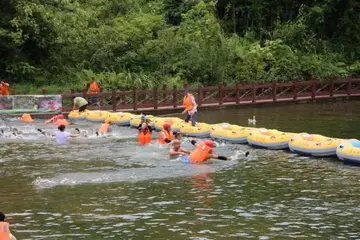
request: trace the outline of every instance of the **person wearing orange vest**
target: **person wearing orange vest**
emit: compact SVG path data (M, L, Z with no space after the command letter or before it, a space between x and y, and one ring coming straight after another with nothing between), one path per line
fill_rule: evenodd
M180 157L180 160L185 163L198 164L203 163L213 158L213 159L224 160L224 161L229 160L229 158L224 156L219 156L215 154L213 150L214 146L215 146L213 141L209 140L204 140L204 141L197 144L194 140L192 142L196 147L194 151L191 151L189 155L184 156Z
M108 119L106 119L104 123L100 126L99 133L103 135L104 135L110 132L111 130L111 121Z
M183 106L185 107L183 114L187 114L186 119L185 117L185 122L187 122L191 121L192 125L193 126L197 125L196 124L194 116L197 111L197 104L193 95L188 92L188 90L184 90Z
M53 123L57 126L63 125L68 126L69 124L67 120L65 118L63 114L59 114L57 115L56 115L46 121L45 120L45 124L48 124L52 122Z
M0 213L0 240L16 240L15 236L12 235L10 231L10 224L7 222L5 222L5 214L1 212Z
M8 96L9 94L9 84L3 81L1 81L1 95L4 96Z
M92 104L96 104L98 101L98 97L92 95L99 93L100 92L100 88L96 81L94 77L93 78L92 76L91 81L89 85L89 90L88 90L91 96L90 97L90 103Z
M158 143L163 145L171 142L172 141L174 136L172 131L171 130L171 124L167 122L166 121L163 125L163 129L162 130L158 135Z
M152 128L151 128L149 119L146 119L146 121L140 124L138 130L138 141L139 145L143 145L151 143L152 139Z

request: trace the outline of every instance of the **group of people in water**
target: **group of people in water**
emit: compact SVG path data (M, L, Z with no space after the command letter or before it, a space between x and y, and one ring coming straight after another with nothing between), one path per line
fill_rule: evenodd
M216 159L225 161L231 159L224 156L219 156L214 153L215 143L211 140L205 140L198 143L194 139L189 139L191 144L195 146L195 149L192 151L184 149L181 147L182 134L178 132L174 134L171 129L171 123L165 122L162 129L158 134L157 143L161 145L170 145L169 154L170 159L179 158L182 162L189 163L202 163L207 161L210 159ZM152 129L150 125L151 121L144 116L142 116L142 121L138 128L138 143L141 145L150 144L152 141ZM245 154L246 156L250 153L246 152Z
M182 162L191 163L200 163L205 162L210 159L229 160L228 157L216 155L214 151L215 143L211 140L205 140L198 143L194 140L190 139L188 140L196 147L192 151L184 149L181 145L182 135L181 133L173 133L171 126L171 122L165 122L162 127L162 130L158 133L157 142L160 145L170 145L169 153L169 157L173 159L178 157ZM77 133L73 134L66 132L66 128L70 124L61 113L44 122L47 124L54 123L58 129L54 134L57 144L63 144L67 143L70 137L76 137L80 135L80 130L76 127ZM139 145L144 145L151 144L153 140L152 134L153 132L151 125L151 120L142 113L141 122L138 127L137 141ZM194 116L197 111L197 105L194 96L187 91L185 91L183 101L184 109L183 113L186 114L185 123L190 121L194 127L196 124ZM75 97L73 100L73 109L74 111L77 107L79 112L85 111L85 110L89 104L87 100L81 97ZM96 135L105 135L110 132L112 123L109 119L106 119L97 132ZM22 120L28 122L32 122L33 120L29 114L23 114ZM38 129L41 133L45 134L42 130ZM95 92L97 88L93 86Z

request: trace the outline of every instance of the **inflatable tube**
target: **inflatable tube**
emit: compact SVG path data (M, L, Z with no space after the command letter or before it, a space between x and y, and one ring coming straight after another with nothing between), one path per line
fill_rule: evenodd
M156 118L154 121L154 127L156 131L161 131L163 127L163 124L166 122L170 123L172 126L172 128L173 132L177 132L180 131L180 124L184 124L184 121L182 119L178 118L163 118L159 117L161 118Z
M130 126L134 128L138 128L138 127L140 124L142 120L141 119L142 115L134 115L130 120ZM154 128L154 124L153 122L156 118L152 115L146 115L146 118L150 120L151 121L151 125L149 125L153 128Z
M130 120L134 115L130 113L124 112L117 112L113 113L110 113L108 118L111 122L112 123L121 126L129 126L130 124Z
M283 132L276 130L270 130L262 128L261 129L257 129L250 132L248 137L247 138L248 143L252 146L258 148L272 149L274 150L283 149L287 149L289 146L289 142L290 138L294 135L293 133L289 133Z
M224 129L224 125L218 126L216 125L211 128L210 136L214 139L217 140L224 141L235 144L242 144L247 143L247 137L249 136L250 132L254 130L254 128L248 128L242 127L235 125L225 125Z
M102 122L109 117L110 117L110 113L106 111L88 111L86 118L88 121L95 122Z
M360 163L360 141L356 139L352 139L339 144L336 150L336 154L339 159L344 161L345 164L354 164L359 165Z
M90 112L86 110L83 112L79 112L78 110L74 110L72 111L68 114L68 118L72 120L85 120L87 116L87 113Z
M291 151L296 153L300 155L311 156L336 156L336 150L338 145L344 141L341 139L331 138L316 134L311 135L306 133L295 134L290 140L289 143L289 147Z
M197 126L192 126L191 123L185 123L180 126L180 133L184 134L184 135L192 137L205 138L210 136L211 125L209 125L205 123L197 123Z

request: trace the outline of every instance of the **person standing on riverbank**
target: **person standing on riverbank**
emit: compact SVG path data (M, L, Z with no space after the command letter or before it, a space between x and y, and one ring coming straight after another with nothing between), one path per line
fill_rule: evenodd
M100 92L100 88L97 82L96 82L94 77L92 77L90 82L88 91L90 94L90 102L92 105L97 103L98 101L98 97L93 95L100 93L98 92Z
M0 213L0 240L16 240L15 236L12 235L10 231L10 224L7 222L5 222L5 214L1 212Z
M73 106L72 110L75 110L76 106L79 107L79 112L84 112L86 109L88 105L88 101L85 99L81 97L75 97L73 100Z
M193 95L188 92L188 90L184 90L183 107L184 105L185 109L183 112L183 114L187 114L186 119L185 117L185 122L187 122L191 121L193 127L194 126L196 125L195 119L195 116L194 116L197 111L197 104Z

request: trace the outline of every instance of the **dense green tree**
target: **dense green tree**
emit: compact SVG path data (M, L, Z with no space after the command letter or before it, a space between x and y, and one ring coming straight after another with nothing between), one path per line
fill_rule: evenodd
M64 86L81 89L85 86L90 76L95 76L105 88L155 87L164 84L172 85L191 84L216 84L220 82L257 82L307 80L314 76L322 79L360 73L360 3L355 0L250 0L243 1L225 0L38 0L2 0L0 4L0 77L9 77L19 87L35 88L52 85L54 89Z

